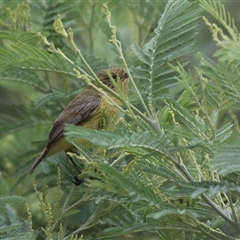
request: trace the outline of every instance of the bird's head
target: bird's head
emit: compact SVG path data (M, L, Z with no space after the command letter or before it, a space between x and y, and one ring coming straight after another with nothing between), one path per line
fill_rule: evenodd
M128 74L121 68L109 68L98 73L97 76L101 81L104 84L108 87L114 90L115 90L115 86L119 86L120 87L120 91L122 91L126 92L128 87ZM114 80L116 83L116 85L114 84L113 83Z

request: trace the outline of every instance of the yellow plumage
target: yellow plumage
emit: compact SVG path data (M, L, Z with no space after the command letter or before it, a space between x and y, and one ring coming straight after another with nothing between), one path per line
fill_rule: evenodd
M29 175L33 172L36 167L43 159L62 151L75 151L75 150L71 143L67 142L64 137L64 132L65 124L69 124L78 125L86 128L93 129L102 129L111 128L111 127L119 113L119 109L113 103L114 101L117 105L121 105L120 101L114 97L109 95L113 102L112 102L105 96L99 93L98 91L91 87L88 87L83 93L73 99L69 104L63 111L55 121L53 125L49 134L49 138L45 148L44 149L37 158L29 170ZM106 85L114 90L114 87L111 82L109 78L109 73L114 80L120 80L120 88L123 92L127 90L128 81L128 77L126 73L122 69L118 68L113 68L101 72L97 75L100 80ZM79 142L81 144L86 148L90 146L89 142L80 139Z

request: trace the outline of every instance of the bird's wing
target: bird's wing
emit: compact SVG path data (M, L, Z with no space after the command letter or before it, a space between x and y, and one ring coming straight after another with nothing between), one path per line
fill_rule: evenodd
M50 131L48 140L47 147L48 148L53 144L60 138L63 136L65 125L66 124L80 125L81 124L96 112L96 111L100 105L101 101L101 96L97 93L95 91L93 95L91 90L87 91L86 91L72 100L70 103L63 111L56 120L53 125Z

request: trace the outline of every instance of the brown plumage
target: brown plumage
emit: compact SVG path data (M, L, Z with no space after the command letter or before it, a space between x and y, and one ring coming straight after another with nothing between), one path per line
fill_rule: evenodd
M108 99L93 88L89 86L86 90L72 100L66 108L62 112L54 122L49 134L48 141L45 147L33 164L29 170L29 174L32 174L34 170L43 159L62 151L73 151L73 147L70 143L65 140L64 136L64 132L65 124L79 125L87 128L96 129L102 128L101 123L103 121L103 117L108 126L114 121L117 116L119 112L118 108L110 103ZM114 88L107 74L110 73L112 77L115 81L119 78L122 91L126 90L128 83L128 77L126 73L123 69L119 68L111 68L101 72L97 75L100 80L106 85L114 90ZM116 103L121 104L119 100L111 96L111 97ZM86 142L80 141L81 144L86 145Z

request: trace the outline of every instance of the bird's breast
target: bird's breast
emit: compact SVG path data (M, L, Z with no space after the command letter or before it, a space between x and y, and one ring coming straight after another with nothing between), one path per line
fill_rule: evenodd
M111 100L104 96L102 96L101 101L101 102L95 113L83 124L81 125L84 127L96 130L97 129L111 129L120 111L118 107L115 104L121 105L121 102L114 97L111 97L112 100Z

